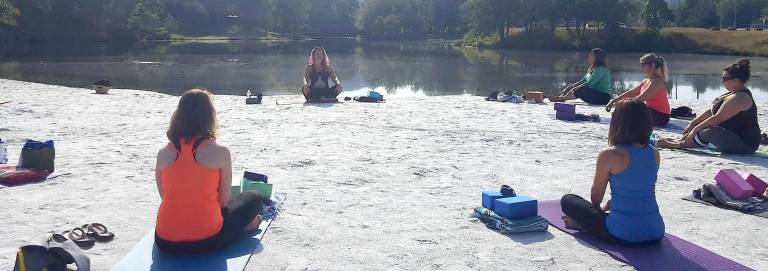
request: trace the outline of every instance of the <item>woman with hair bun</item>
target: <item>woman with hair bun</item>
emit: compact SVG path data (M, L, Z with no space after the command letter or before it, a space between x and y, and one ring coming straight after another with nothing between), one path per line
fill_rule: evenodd
M715 99L711 108L692 121L685 130L683 138L679 140L661 139L656 143L659 148L670 148L674 149L703 147L712 144L720 151L724 153L741 154L752 154L758 149L761 135L757 117L757 108L751 92L745 85L750 78L750 60L742 59L736 63L728 66L723 70L722 83L728 92Z
M666 82L668 78L667 71L667 64L664 58L660 57L653 53L649 53L640 58L640 64L641 70L646 77L637 87L622 94L608 103L606 110L609 111L618 101L631 98L635 98L646 103L652 118L655 126L666 126L670 120L671 110L668 99L667 87Z

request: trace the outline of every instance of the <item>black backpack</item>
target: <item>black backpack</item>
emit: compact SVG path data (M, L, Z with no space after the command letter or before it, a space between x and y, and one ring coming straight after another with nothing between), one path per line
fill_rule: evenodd
M66 265L73 264L77 265L77 271L90 271L90 260L78 246L72 241L59 234L48 234L46 237L35 243L18 248L14 271L63 271L68 270Z
M695 118L696 116L692 109L686 106L680 106L682 107L678 107L671 110L671 116L675 118L680 118L684 119Z

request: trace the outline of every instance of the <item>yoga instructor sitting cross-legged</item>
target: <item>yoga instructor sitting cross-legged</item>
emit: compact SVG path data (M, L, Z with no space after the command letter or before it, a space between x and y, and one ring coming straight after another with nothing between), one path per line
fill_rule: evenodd
M305 68L303 79L304 83L302 90L303 95L307 101L330 101L335 100L338 95L342 92L342 87L339 79L331 65L330 60L324 48L320 47L314 47L311 52L308 63ZM331 84L333 81L333 87Z

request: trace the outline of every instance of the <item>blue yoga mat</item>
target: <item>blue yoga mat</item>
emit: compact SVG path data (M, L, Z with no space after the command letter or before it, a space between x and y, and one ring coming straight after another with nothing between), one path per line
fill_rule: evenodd
M235 270L242 271L248 263L252 255L260 253L262 249L260 241L278 213L281 205L285 199L285 193L276 193L272 199L274 208L264 213L264 220L257 231L247 233L238 241L224 250L211 254L188 256L176 256L163 253L154 245L155 235L154 230L150 232L134 246L132 250L110 270L115 271L140 271L144 270L161 271L230 271Z

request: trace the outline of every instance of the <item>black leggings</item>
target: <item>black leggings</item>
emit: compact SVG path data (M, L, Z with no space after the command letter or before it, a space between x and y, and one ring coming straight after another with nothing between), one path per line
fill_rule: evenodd
M185 255L207 253L219 250L233 243L238 239L248 224L261 212L264 199L258 194L251 192L243 192L229 202L227 207L221 209L223 220L223 225L219 233L207 239L196 241L172 241L164 240L155 233L155 244L163 251L167 253Z
M660 127L666 126L669 122L671 115L669 114L662 113L655 110L649 108L649 110L655 126Z
M591 105L607 105L610 101L611 95L585 86L583 86L573 91L576 97Z
M630 246L636 246L653 245L658 244L661 240L656 240L641 242L631 242L620 239L614 236L607 230L606 221L608 214L599 209L581 197L573 194L566 194L561 199L561 206L563 213L580 225L587 234L594 236L608 242L621 245Z
M612 243L619 243L619 240L610 234L607 229L605 221L607 217L606 213L594 206L589 202L579 196L571 194L566 194L561 199L561 207L564 214L577 223L589 234Z
M335 86L334 87L324 88L318 88L310 87L309 91L309 95L308 95L302 91L306 100L309 101L315 101L323 99L330 99L335 98L340 94L336 92L338 91L337 90Z

